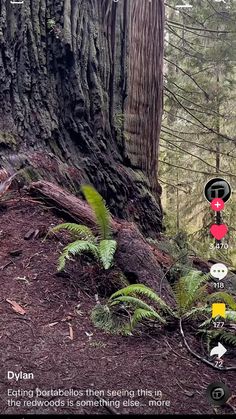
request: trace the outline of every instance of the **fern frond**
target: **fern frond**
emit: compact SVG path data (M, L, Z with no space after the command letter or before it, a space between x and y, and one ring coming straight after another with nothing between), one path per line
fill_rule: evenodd
M188 309L192 307L194 303L202 299L203 295L206 293L206 289L202 286L208 279L208 275L202 275L202 272L198 271L191 271L185 276L180 278L177 283L174 287L175 296L180 312L184 312Z
M137 307L142 308L148 310L154 310L151 306L140 299L129 295L121 295L112 300L111 304L110 302L110 306L112 306L118 304L122 302L127 303L136 308Z
M94 325L99 328L105 330L111 330L113 324L109 307L107 305L103 305L97 304L93 309L91 313L91 319Z
M80 238L86 240L91 240L93 243L96 240L94 235L92 231L89 227L80 224L72 223L62 223L52 228L49 232L55 233L61 230L68 230L68 231L73 233Z
M233 296L226 292L220 292L220 291L208 295L206 299L210 302L215 302L213 301L219 302L223 302L227 304L231 309L236 310L236 304L235 300Z
M93 309L91 313L91 319L95 327L99 328L106 331L106 332L113 333L117 334L120 333L124 334L125 330L127 327L127 317L121 316L116 312L112 310L109 306L105 305L97 304Z
M86 200L94 212L96 218L97 226L99 227L101 239L109 239L110 235L110 213L101 195L97 192L95 188L89 185L82 185L81 189L86 199Z
M231 310L227 310L226 313L226 319L236 323L236 311Z
M208 339L212 340L216 340L216 339L224 342L230 345L235 346L236 346L236 335L230 332L223 330L225 329L221 329L219 330L209 330L208 333Z
M120 296L116 298L115 298L110 305L113 306L120 303L127 303L131 305L131 307L135 308L135 310L140 309L147 311L153 314L153 317L158 318L161 323L166 324L166 320L162 317L149 305L138 298L131 296Z
M137 308L134 312L131 319L130 324L131 331L134 329L137 324L143 320L151 319L156 320L161 323L164 324L166 324L166 320L153 310L148 310L141 308Z
M204 321L204 322L199 325L199 329L200 328L210 325L212 322L212 318L210 318Z
M206 306L202 306L200 307L195 307L187 312L183 315L183 318L188 318L193 317L197 318L205 314L210 314L212 309Z
M118 297L118 296L127 295L142 295L147 297L152 301L156 303L161 309L169 312L173 315L174 314L170 307L164 302L164 300L159 297L152 289L148 287L143 284L132 284L119 290L113 294L112 294L110 298L111 300Z
M80 254L84 252L88 252L92 254L97 259L99 259L98 250L97 251L97 246L92 243L88 241L78 240L75 241L69 244L64 248L62 253L60 257L59 258L58 270L60 271L65 268L65 264L67 259L70 259L70 255L74 256Z
M111 267L113 262L114 256L117 246L117 242L114 240L102 240L99 242L98 249L99 256L105 270L110 268Z
M232 333L226 331L222 331L222 332L220 336L220 337L224 342L229 344L233 346L236 346L236 335Z

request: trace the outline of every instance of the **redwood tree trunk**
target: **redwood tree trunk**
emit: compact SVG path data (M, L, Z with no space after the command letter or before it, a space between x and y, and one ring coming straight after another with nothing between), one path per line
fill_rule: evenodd
M91 182L104 197L114 215L135 221L145 233L152 236L161 229L162 215L160 203L160 188L156 179L160 123L162 112L162 65L163 43L163 0L120 0L116 2L109 0L25 0L23 4L14 5L8 0L0 0L0 157L3 166L26 167L25 176L31 180L42 177L54 181L77 192L81 183Z

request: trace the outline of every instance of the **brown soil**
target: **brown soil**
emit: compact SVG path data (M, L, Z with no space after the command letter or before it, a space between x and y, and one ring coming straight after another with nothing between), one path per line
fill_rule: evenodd
M206 398L206 389L210 382L224 381L234 393L236 386L235 371L225 373L217 371L195 359L187 352L177 332L171 331L150 336L145 335L128 337L108 335L95 328L90 319L90 312L95 303L96 284L100 281L98 268L87 264L70 266L66 274L59 276L56 271L57 257L65 241L63 236L42 240L48 228L63 221L49 209L34 203L15 203L8 206L0 212L1 221L0 232L1 247L0 252L0 293L1 379L0 414L26 413L109 414L109 410L102 405L102 401L94 396L80 397L58 397L52 394L47 397L38 397L38 401L47 401L58 406L28 407L23 405L24 400L30 402L36 398L7 396L9 389L20 390L34 390L38 388L42 390L59 389L90 390L123 390L134 391L143 390L142 395L132 398L126 396L111 398L107 393L99 395L106 400L115 400L122 405L117 410L121 413L139 413L214 414L214 408ZM16 381L7 379L7 371L34 373L34 379ZM160 400L153 390L162 391L162 400L170 400L170 407L157 407L149 406L150 399ZM27 311L24 315L17 313L6 299L16 302ZM96 401L99 406L75 406L78 400ZM35 238L24 239L30 229L40 230ZM125 400L137 401L138 407L122 406ZM233 413L231 408L227 407L216 408L218 413ZM14 406L8 406L7 399L14 400ZM74 406L66 406L69 399L74 402ZM144 391L152 391L152 396L144 395ZM191 337L190 344L196 345Z

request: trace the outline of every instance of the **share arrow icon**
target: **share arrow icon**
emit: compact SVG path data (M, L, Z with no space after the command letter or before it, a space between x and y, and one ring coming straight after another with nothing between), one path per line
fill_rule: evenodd
M216 346L211 350L210 355L210 356L217 355L218 358L221 358L227 351L225 347L219 342L218 341L218 346Z

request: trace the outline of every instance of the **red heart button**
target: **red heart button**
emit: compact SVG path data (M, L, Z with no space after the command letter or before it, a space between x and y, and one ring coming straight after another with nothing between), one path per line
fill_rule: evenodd
M223 224L217 225L218 224L213 224L210 229L211 234L218 240L220 240L227 234L228 230L228 229L227 225Z

